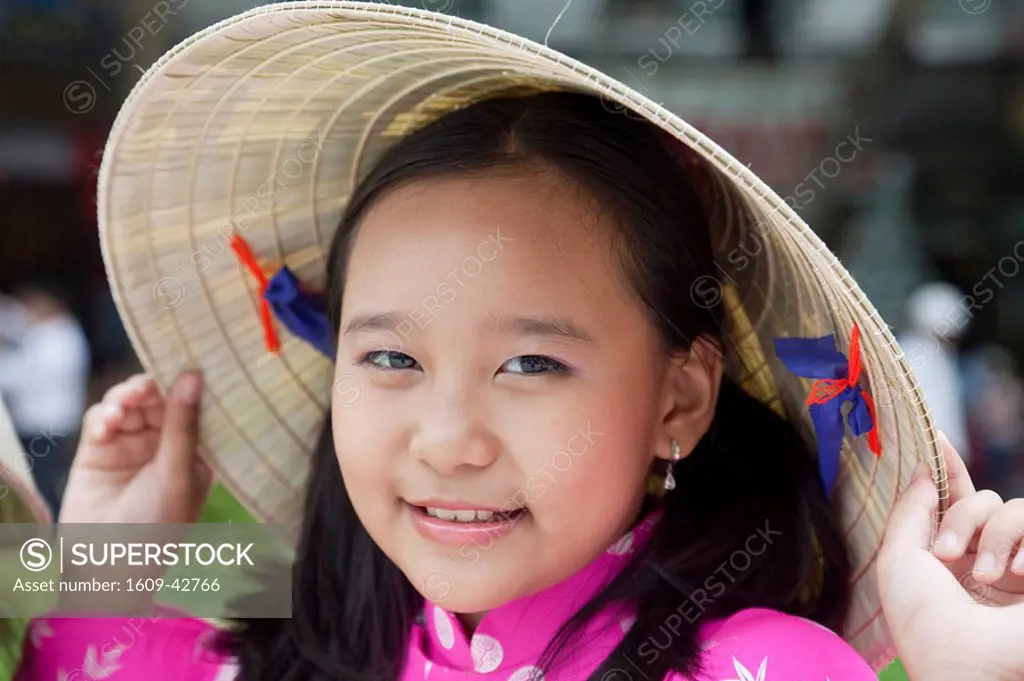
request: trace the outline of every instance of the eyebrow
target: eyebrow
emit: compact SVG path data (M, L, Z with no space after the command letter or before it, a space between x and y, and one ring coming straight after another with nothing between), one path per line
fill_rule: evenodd
M550 337L559 337L586 344L594 343L593 337L567 317L532 317L508 315L499 315L496 320L496 329L501 333L516 335Z
M362 331L373 331L377 330L390 331L394 331L398 329L400 324L400 316L395 313L369 313L355 316L345 327L341 335L345 335Z
M535 317L503 314L493 317L494 329L500 333L511 335L550 337L559 337L585 344L594 344L593 337L570 319L565 317ZM396 332L400 329L403 318L410 318L410 315L404 315L394 312L386 313L368 313L355 316L345 327L342 335L365 331L381 331Z

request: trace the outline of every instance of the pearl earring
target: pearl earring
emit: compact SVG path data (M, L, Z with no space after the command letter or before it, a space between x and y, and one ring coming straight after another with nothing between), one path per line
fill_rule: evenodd
M673 464L681 458L681 452L679 444L674 440L670 440L671 460L668 467L668 471L664 483L664 490L669 491L674 490L676 486L676 482L673 473Z

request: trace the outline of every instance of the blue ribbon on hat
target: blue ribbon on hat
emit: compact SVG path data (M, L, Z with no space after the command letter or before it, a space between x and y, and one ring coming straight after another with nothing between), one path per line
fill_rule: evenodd
M230 243L240 262L248 269L259 285L260 311L266 349L275 355L280 349L280 342L274 330L271 313L288 328L291 333L307 342L333 361L335 355L331 328L323 296L304 289L295 275L284 265L271 277L267 278L248 245L239 235L231 235Z
M834 334L818 338L775 338L776 354L791 372L801 377L818 379L813 385L806 401L818 441L818 465L827 499L838 477L842 444L846 432L842 410L846 401L853 404L845 420L855 436L868 435L869 448L879 457L882 450L876 426L877 420L873 401L868 391L858 384L861 368L859 329L855 324L851 338L849 359L838 351Z
M269 303L276 317L296 336L305 340L327 357L333 360L335 355L331 329L323 296L304 290L296 276L284 265L270 278L264 296Z

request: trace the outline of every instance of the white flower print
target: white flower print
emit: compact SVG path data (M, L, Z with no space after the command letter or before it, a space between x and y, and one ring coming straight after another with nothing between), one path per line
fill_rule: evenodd
M429 675L432 667L432 663L429 659L425 662L424 671L424 679L426 679Z
M95 647L91 646L87 650L84 667L86 672L91 678L98 679L108 678L116 671L121 668L117 662L120 657L124 647L120 646L111 649L102 654L102 658L98 657L98 652Z
M433 618L435 630L438 638L442 646L450 651L453 648L455 641L454 629L451 621L443 609L435 605Z
M104 658L115 661L119 659L124 650L125 650L129 647L119 642L117 646L110 649L104 654Z
M90 645L86 650L82 667L69 672L62 668L58 668L57 681L99 681L110 678L121 668L118 662L122 654L129 646L120 644L107 650L100 656L95 645ZM218 681L228 681L219 678Z
M32 644L36 650L40 649L45 638L53 637L54 633L47 620L40 619L33 622L30 630L29 637Z
M492 637L484 634L475 634L471 642L471 654L474 664L474 670L479 673L489 673L498 668L504 656L503 649L499 641Z
M623 633L628 633L631 628L635 623L636 617L631 615L624 617L620 620L620 628Z
M544 681L544 675L541 669L535 666L527 665L515 671L508 677L508 681Z
M208 630L200 633L195 642L193 650L193 661L208 657L211 652L210 645L215 637L217 632L212 630Z
M766 670L768 659L767 656L762 660L756 676L755 676L741 663L733 656L733 662L738 678L722 681L766 681Z
M709 650L718 647L724 643L730 641L735 641L739 639L736 637L729 637L725 639L718 639L710 640L702 644L701 645L701 650Z
M233 681L238 675L240 670L237 661L231 660L221 664L213 681Z
M111 649L100 658L95 646L90 645L86 650L81 668L68 672L62 668L58 670L57 681L81 681L88 679L98 681L109 678L116 671L122 667L116 663L124 648L120 647Z
M607 549L607 553L614 555L623 555L631 553L634 540L634 534L632 530L630 530Z

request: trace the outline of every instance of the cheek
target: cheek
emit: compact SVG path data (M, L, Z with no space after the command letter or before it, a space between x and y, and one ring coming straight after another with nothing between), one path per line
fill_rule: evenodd
M366 509L389 503L394 499L394 475L399 449L394 441L397 429L385 418L375 417L364 403L341 409L335 407L332 414L332 431L335 450L346 488L358 514L362 516Z
M551 528L554 534L562 534L555 527L585 523L594 529L602 528L606 533L630 518L642 497L653 454L650 450L652 431L646 394L626 392L626 397L632 396L633 400L604 400L582 397L566 404L558 418L558 424L543 428L525 429L530 441L513 449L521 452L528 451L544 453L521 465L526 481L527 502L536 512L538 522ZM593 395L603 394L594 390Z

